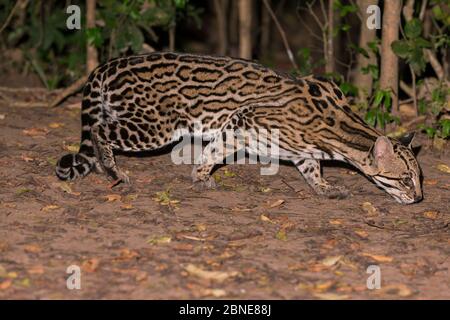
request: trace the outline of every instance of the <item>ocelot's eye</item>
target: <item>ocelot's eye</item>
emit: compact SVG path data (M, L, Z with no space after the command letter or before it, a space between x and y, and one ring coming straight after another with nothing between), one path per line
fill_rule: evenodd
M402 183L406 186L410 188L411 188L415 185L414 184L411 178L410 177L406 177L402 179Z

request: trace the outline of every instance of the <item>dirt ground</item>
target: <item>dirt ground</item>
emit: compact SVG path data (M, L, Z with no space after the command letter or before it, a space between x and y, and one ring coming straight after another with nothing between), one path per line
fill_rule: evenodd
M398 204L362 176L346 168L326 167L324 173L329 180L346 185L353 193L350 198L343 200L330 200L314 196L294 166L283 165L276 176L260 176L259 165L230 165L217 170L215 176L221 186L218 190L197 192L192 187L190 179L191 165L173 165L168 154L144 157L118 155L119 166L129 172L133 186L118 186L111 190L105 177L94 174L74 183L64 183L55 178L54 169L57 159L68 150L76 150L80 132L79 109L62 106L51 110L43 108L11 108L3 104L0 109L0 299L186 299L217 298L242 299L450 299L450 174L440 170L450 165L450 159L437 155L423 147L418 158L424 173L424 202L407 206ZM67 268L72 265L81 267L81 290L70 290L66 288ZM369 290L366 285L369 265L379 266L381 275L381 289ZM426 144L425 137L417 141Z

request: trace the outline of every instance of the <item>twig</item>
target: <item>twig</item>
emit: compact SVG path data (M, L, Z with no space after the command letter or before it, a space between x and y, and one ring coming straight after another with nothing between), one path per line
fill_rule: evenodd
M425 49L425 54L427 59L430 63L437 76L440 81L444 80L444 71L442 66L438 60L435 54L429 49Z
M15 93L20 92L37 92L41 91L45 92L49 92L50 91L46 88L36 87L37 88L29 87L22 87L18 88L8 87L0 87L0 91L7 92ZM60 89L55 89L50 92L57 92L62 90Z
M21 2L21 0L17 0L13 8L7 18L4 23L0 29L0 35L6 27L7 27L15 13L15 12L19 6Z
M291 63L296 70L300 69L295 61L294 56L290 47L284 31L279 21L273 11L268 1L269 0L263 0L265 6L274 21L275 24L281 36L289 59Z
M402 80L399 83L400 88L409 96L414 99L414 92L412 88Z
M419 14L419 18L422 22L424 19L424 17L425 15L428 2L428 0L423 0L422 2L421 9Z
M9 105L12 107L26 108L30 107L39 108L45 108L49 106L50 105L46 102L11 102Z
M62 91L49 105L52 108L57 106L58 105L69 96L80 90L83 85L87 81L88 77L87 74L79 79L74 83L67 88Z
M413 98L414 108L416 112L416 116L420 115L419 114L417 99L416 79L416 76L414 71L411 65L409 65L410 70L412 78L412 82L413 88L412 87L413 93Z
M427 116L423 115L415 118L414 118L411 120L407 122L402 125L403 127L408 128L414 125L415 124L419 123L425 120Z

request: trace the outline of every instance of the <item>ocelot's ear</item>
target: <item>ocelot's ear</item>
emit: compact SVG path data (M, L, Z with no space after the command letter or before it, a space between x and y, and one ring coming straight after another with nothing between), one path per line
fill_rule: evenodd
M405 146L411 149L412 143L414 139L416 132L410 132L399 138L400 143Z
M392 144L388 137L384 136L379 136L381 137L378 137L372 149L372 155L374 159L377 164L382 160L390 158L394 153Z

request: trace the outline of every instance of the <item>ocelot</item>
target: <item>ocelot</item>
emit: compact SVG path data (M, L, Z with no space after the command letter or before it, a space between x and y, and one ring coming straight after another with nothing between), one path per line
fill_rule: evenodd
M89 77L83 92L81 119L82 129L79 153L65 155L57 162L56 175L63 180L73 180L87 175L90 171L105 172L112 181L130 183L127 175L116 166L114 151L140 151L157 149L172 143L180 137L175 134L181 128L192 134L195 123L201 123L202 131L215 130L279 130L279 157L295 164L307 182L317 194L333 198L346 197L350 192L343 186L333 186L322 177L320 160L337 160L347 162L358 169L378 186L404 205L422 200L422 190L420 180L421 170L411 149L412 133L398 140L387 137L368 125L351 110L345 97L337 85L324 78L311 76L299 78L277 72L251 61L230 58L200 55L157 52L145 55L116 58L96 68ZM193 181L213 188L214 182L211 176L215 163L204 161L193 169ZM223 152L219 158L231 155ZM213 149L210 142L205 148Z

